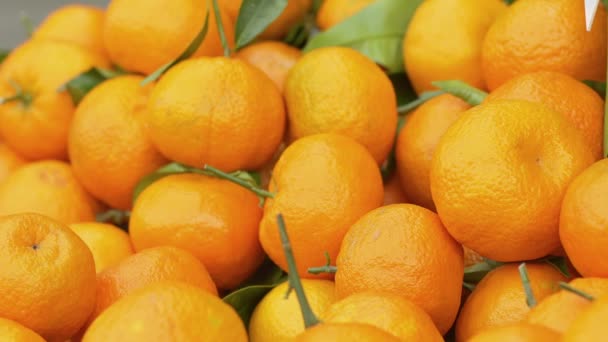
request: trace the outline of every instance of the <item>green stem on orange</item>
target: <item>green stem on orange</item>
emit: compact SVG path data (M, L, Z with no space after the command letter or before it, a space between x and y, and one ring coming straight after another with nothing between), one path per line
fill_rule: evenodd
M9 80L8 82L15 91L15 95L8 97L4 98L0 98L0 105L13 101L20 101L26 108L30 106L33 101L33 96L29 93L25 92L14 80Z
M532 290L530 281L525 262L518 267L523 286L526 295L526 299L527 305L531 308L532 308L537 305L537 302Z
M325 255L326 263L324 266L308 268L307 272L311 274L315 274L316 275L324 273L327 273L332 274L337 272L337 267L331 265L331 259L329 254L327 251L323 254Z
M564 290L570 292L579 296L587 300L591 301L595 300L595 297L579 289L577 289L569 284L564 282L559 282L559 286Z
M432 91L422 92L417 99L398 107L398 114L406 114L431 99L445 93L445 91L441 90L436 90Z
M230 57L231 55L231 50L227 40L221 16L221 14L219 6L217 0L212 0L214 13L217 27L222 45L225 57Z
M253 184L241 178L239 178L233 175L220 170L212 166L208 165L204 165L203 170L207 172L213 176L223 179L228 180L245 188L251 191L260 197L265 198L274 198L274 193L261 189Z
M446 80L444 81L435 81L431 84L444 91L462 99L471 105L474 106L481 104L488 94L487 93L468 84L462 81L458 80Z
M312 310L306 296L298 273L295 259L282 214L277 214L277 221L280 237L288 266L288 277L289 285L296 293L300 306L306 329L309 328L320 323L320 320L316 316Z

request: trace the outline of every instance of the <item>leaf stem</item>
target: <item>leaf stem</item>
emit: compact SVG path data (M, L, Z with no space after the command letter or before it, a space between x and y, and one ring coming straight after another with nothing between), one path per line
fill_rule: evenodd
M523 286L526 295L526 299L527 305L531 308L537 305L537 302L532 290L530 281L525 261L524 263L521 263L519 267L518 267Z
M445 93L445 91L441 90L437 90L433 91L429 91L421 93L419 97L415 100L405 104L397 108L399 114L405 114L413 110L427 101L433 98Z
M214 13L217 27L224 53L224 56L228 58L229 57L231 56L231 49L228 43L226 36L219 6L217 0L212 0Z
M267 198L274 198L274 193L261 189L258 187L243 179L237 177L231 174L227 173L209 165L204 165L203 170L209 172L210 174L219 178L225 179L237 184L251 191L260 197Z
M290 285L296 293L301 309L305 327L308 328L320 323L320 322L312 310L306 296L298 273L295 259L286 229L285 223L282 214L277 214L277 221L281 240L288 266L288 280Z
M564 282L559 282L559 286L564 290L570 292L590 301L594 301L595 297L579 289L577 289L569 284Z
M489 94L468 84L462 81L458 80L446 80L444 81L438 81L432 82L433 85L446 92L458 97L462 99L471 105L474 106L481 104L485 98Z
M337 267L331 265L331 259L329 254L330 253L326 251L324 254L325 255L326 263L324 266L318 267L314 267L308 268L307 272L311 274L315 274L315 275L323 273L327 273L332 274L337 272Z

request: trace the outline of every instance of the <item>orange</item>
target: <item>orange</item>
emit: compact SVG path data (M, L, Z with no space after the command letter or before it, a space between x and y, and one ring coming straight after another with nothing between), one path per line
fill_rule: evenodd
M370 59L353 49L344 47L324 47L312 51L303 56L288 74L285 92L289 118L289 132L292 139L297 139L309 135L320 133L336 133L348 136L365 146L379 164L385 160L393 144L397 122L396 95L388 76Z
M108 6L103 31L104 43L111 60L123 68L130 71L149 74L180 56L201 30L204 24L206 14L209 13L208 30L204 40L193 56L218 56L224 54L213 9L208 9L209 1L175 0L111 0ZM233 26L231 20L220 7L221 18L228 42L232 46L234 38Z
M436 214L424 208L410 204L396 204L379 208L370 212L357 221L349 230L342 243L336 264L338 270L335 277L337 294L340 299L356 293L371 290L390 292L404 297L419 306L429 314L441 334L445 334L450 329L456 317L460 303L463 275L463 249L447 232Z
M457 79L468 83L478 88L485 88L481 65L482 45L486 32L495 20L506 11L506 6L502 0L431 0L422 2L414 14L409 25L403 41L403 54L405 69L415 90L419 94L434 88L431 82L435 81Z
M485 101L490 101L498 99L516 99L542 103L549 108L564 115L584 136L597 159L602 157L604 101L596 92L581 82L565 74L548 71L540 71L516 76L491 92Z
M200 58L181 62L167 72L154 88L150 96L146 121L152 141L165 156L172 160L198 167L208 164L228 172L240 169L257 169L270 160L283 138L285 122L285 110L280 91L272 81L260 70L240 60L219 57L217 58Z
M68 132L75 106L67 91L57 91L61 86L78 75L94 66L107 67L109 63L96 54L77 45L59 41L35 39L27 42L14 50L4 61L0 67L0 98L6 99L20 94L19 98L0 105L0 133L8 146L27 159L67 159L67 142Z
M547 328L541 326L524 323L515 324L499 327L495 327L483 330L467 341L471 342L554 342L560 340L560 334Z
M574 321L569 329L564 333L562 340L564 342L598 342L605 341L606 335L608 331L606 324L606 317L608 317L608 296L605 295L597 300Z
M66 224L95 220L95 213L97 206L94 200L82 187L75 178L70 165L60 161L49 160L30 163L12 172L0 186L0 215L4 215L31 212L42 214Z
M185 283L175 282L162 282L145 287L122 299L113 305L94 321L84 336L83 342L112 341L116 342L145 341L197 341L202 339L210 341L224 341L247 342L247 334L242 322L236 312L227 304L220 299L197 287Z
M117 264L102 271L97 278L97 299L96 306L91 319L93 319L121 298L129 295L138 289L163 281L178 281L196 286L207 292L217 296L217 290L205 266L189 253L179 248L164 246L165 247L150 248L137 253L124 259Z
M350 226L366 213L382 204L383 198L383 187L379 168L372 157L364 147L353 140L343 136L334 134L319 134L300 139L288 146L279 159L273 171L269 189L275 196L266 200L264 208L264 215L259 227L259 239L266 253L282 270L287 270L287 264L279 234L277 219L278 213L283 215L300 277L309 278L332 278L332 275L324 274L317 276L307 273L308 268L326 264L325 253L329 254L331 260L335 261L343 238Z
M518 100L496 100L475 107L467 111L445 133L436 149L431 167L431 194L442 221L452 236L461 243L483 256L498 261L512 261L529 260L543 257L559 248L558 222L562 199L569 182L594 161L594 156L580 133L564 116L540 104Z
M604 159L595 163L576 178L568 188L562 204L559 229L559 233L562 244L570 260L578 272L584 276L608 277L608 251L606 247L608 243L608 160Z
M464 254L464 266L466 267L474 265L478 263L483 262L483 257L481 256L476 252L465 246L463 246Z
M321 317L323 322L332 323L363 323L373 325L394 335L404 341L443 341L442 337L437 330L429 315L420 308L399 295L380 292L362 292L348 297L331 305Z
M423 104L409 116L397 139L395 154L397 162L397 170L402 183L406 185L403 189L410 202L424 207L431 210L435 210L430 187L430 176L431 162L437 145L442 136L453 123L471 106L459 98L449 94L443 94L428 101Z
M27 162L26 160L17 154L9 147L5 143L0 142L0 182L4 181L12 172Z
M263 71L277 86L283 92L286 78L289 71L301 56L300 50L279 41L265 41L250 45L237 52L234 57L245 61Z
M304 332L305 328L300 306L295 291L291 291L288 297L285 297L288 289L288 282L284 282L269 292L259 303L256 307L251 317L249 325L249 337L251 342L276 341L285 341L291 339ZM334 283L326 280L302 279L302 285L309 303L312 310L317 316L324 312L335 300Z
M16 322L6 319L0 317L0 335L5 341L16 342L46 342L40 335Z
M144 190L135 203L132 213L129 228L132 241L137 251L156 246L169 245L182 248L193 254L205 265L214 281L220 289L232 289L248 278L263 261L264 255L258 239L258 227L262 214L258 198L248 190L228 181L197 174L181 174L166 177L154 183Z
M396 342L401 340L391 334L371 325L359 323L324 323L313 327L296 337L295 342L315 342L319 341L330 342Z
M354 15L369 5L375 2L375 0L327 0L322 2L322 4L317 14L316 21L318 27L323 31L327 30Z
M38 333L48 341L64 341L74 335L85 322L95 305L95 267L93 257L86 245L66 226L56 221L38 214L23 214L0 217L0 294L0 317L13 320Z
M107 81L96 87L87 95L77 108L69 134L68 150L75 175L92 195L114 208L126 210L131 208L133 191L139 180L167 162L155 148L145 132L143 118L147 113L146 101L152 86L140 87L142 78L138 76L122 76Z
M527 322L548 327L560 333L567 331L573 321L591 305L590 301L568 291L562 290L547 297L531 310L527 316ZM608 279L602 278L577 278L568 283L573 287L595 297L608 295Z
M79 4L70 4L61 7L49 14L33 33L33 38L38 39L45 39L58 40L76 44L102 55L106 55L103 39L103 27L105 16L105 11L98 7Z
M395 204L400 203L408 203L409 201L405 194L400 180L398 174L394 173L388 180L389 181L384 181L384 200L383 205Z
M102 271L117 264L121 261L134 253L128 234L116 226L109 224L93 222L84 222L69 225L70 227L83 241L91 251L95 262L95 268L97 273Z
M606 57L607 35L606 14L603 4L598 8L591 32L586 32L584 2L567 0L525 0L515 2L489 29L483 42L481 63L485 80L489 89L494 89L517 75L537 71L551 71L562 72L580 80L606 80Z
M456 323L456 341L463 342L480 332L491 327L503 326L524 321L530 309L526 302L526 297L517 264L507 264L493 270L485 276L470 295L462 308ZM556 268L546 263L530 264L526 265L534 298L539 302L551 294L559 290L558 282L566 279Z

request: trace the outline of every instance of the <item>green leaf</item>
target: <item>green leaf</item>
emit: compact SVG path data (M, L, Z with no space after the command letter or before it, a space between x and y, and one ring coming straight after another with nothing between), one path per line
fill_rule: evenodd
M402 41L410 21L417 7L421 4L423 0L378 0L357 13L326 31L317 35L309 41L304 50L309 51L317 48L329 46L344 46L354 48L387 69L391 73L403 71Z
M5 49L0 49L0 63L2 63L10 53L12 51Z
M487 259L483 261L474 265L468 266L470 267L465 268L464 273L464 282L471 284L477 284L488 273L494 269L502 265L502 263Z
M566 258L558 256L552 256L545 258L544 262L546 262L558 270L563 275L568 278L571 276L569 268L567 262Z
M424 103L433 98L445 93L445 91L441 90L437 90L431 91L424 92L416 99L410 102L405 104L398 107L398 114L406 114L412 111Z
M234 291L223 298L223 301L232 306L237 312L247 327L253 311L261 299L273 288L287 280L287 275L279 268L267 259L264 263L258 270L254 276L249 279Z
M150 83L156 80L169 69L173 66L181 61L186 59L193 55L198 49L201 44L204 40L206 36L208 31L209 17L209 11L207 11L204 22L203 26L197 35L192 41L183 53L174 60L162 66L158 69L146 77L141 83L142 87L143 86Z
M473 106L480 105L488 94L483 91L472 86L462 81L458 80L447 80L443 81L435 81L431 83L441 90L460 98L468 103Z
M98 85L108 79L121 75L123 72L94 67L77 76L60 87L58 91L68 91L74 104L78 105L85 95Z
M509 5L513 4L516 0L502 0L508 5Z
M189 173L196 172L197 169L193 168L174 162L175 163L170 163L149 174L141 179L137 184L134 189L133 194L133 202L135 202L138 196L151 184L160 179L173 174Z
M128 223L130 218L131 212L114 209L110 209L110 210L100 213L96 215L96 222L109 223L119 227L128 232Z
M606 82L595 81L591 80L583 80L585 81L581 81L599 94L602 98L606 97Z
M214 13L217 27L222 45L224 52L224 56L229 58L231 54L231 50L227 40L221 16L221 14L219 6L217 0L212 0Z
M243 0L236 23L235 36L237 50L243 47L252 41L270 25L275 19L279 17L287 5L287 0Z

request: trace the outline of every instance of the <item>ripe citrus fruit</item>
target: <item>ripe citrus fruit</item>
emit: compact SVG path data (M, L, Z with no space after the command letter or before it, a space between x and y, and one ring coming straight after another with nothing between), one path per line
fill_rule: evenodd
M264 249L271 259L284 270L288 270L277 224L277 214L283 214L300 276L306 278L318 277L331 278L326 274L315 276L307 272L308 268L326 264L324 254L328 253L331 260L335 260L344 235L351 225L367 212L381 205L383 198L383 187L379 169L373 158L365 148L350 138L334 134L320 134L310 136L297 140L285 150L274 168L269 189L275 196L266 200L263 219L260 224L259 238Z
M366 146L379 164L385 160L393 144L397 122L396 98L394 89L388 77L375 63L354 49L342 47L326 47L314 50L303 56L288 74L285 92L289 118L289 132L292 139L318 133L336 133L348 136Z
M363 216L350 228L341 245L336 264L338 270L335 277L337 294L340 299L356 293L371 290L388 292L403 296L422 308L430 315L439 331L443 334L449 330L455 320L460 304L463 274L463 249L447 232L436 214L424 208L410 204L395 204L376 209Z
M488 328L508 325L524 321L527 314L530 310L526 302L526 296L520 275L516 264L508 264L499 267L488 273L477 285L466 301L462 308L456 323L456 340L460 342L468 341L471 337ZM534 298L540 302L546 297L559 290L558 282L566 279L556 268L546 263L531 264L526 265Z
M569 187L564 198L562 205L559 229L559 233L562 244L570 260L579 273L586 276L608 277L608 251L606 247L608 243L608 159L604 159L595 163L576 178Z
M112 207L126 210L131 208L134 188L141 178L162 166L166 161L155 148L145 132L143 118L146 114L146 103L151 86L141 87L140 83L143 78L136 76L122 76L107 81L96 87L86 96L77 108L69 134L68 150L75 175L90 193Z
M47 39L63 41L76 44L102 55L106 55L103 39L103 28L105 13L103 9L93 6L78 4L70 4L62 7L49 14L33 33L33 39Z
M97 298L96 307L91 318L94 318L121 298L127 296L136 290L161 281L178 281L196 286L207 292L217 296L217 290L205 266L189 253L179 248L164 246L144 250L126 258L117 264L102 271L97 278Z
M402 203L408 203L409 201L404 192L401 182L397 173L395 173L387 180L389 181L384 181L384 200L383 205L395 204Z
M376 1L374 0L327 0L322 2L322 4L317 14L316 21L318 27L322 30L327 30L337 24L352 16L367 6Z
M18 323L4 318L0 318L0 335L3 340L10 342L46 342L41 336L37 334L33 331Z
M606 14L603 4L599 6L591 32L586 32L584 2L567 0L525 0L516 2L509 7L505 14L497 19L488 31L483 42L481 63L485 80L489 89L494 89L510 79L520 74L537 71L556 71L570 75L579 80L606 80L606 47L607 35Z
M402 184L406 185L403 189L410 202L424 207L431 210L435 210L430 188L430 175L431 163L435 149L443 135L452 124L471 106L459 98L449 94L443 94L428 101L423 104L409 116L397 139L395 154L397 162L397 168Z
M278 341L284 341L294 338L305 330L304 322L298 300L295 291L291 291L288 297L285 297L288 289L288 282L284 282L269 292L260 302L256 307L252 315L249 325L249 337L251 342ZM334 283L326 280L302 279L302 285L312 310L317 316L325 311L327 307L335 301Z
M208 31L203 41L192 56L217 56L222 55L223 51L213 8L208 8L209 1L175 0L111 0L108 6L103 31L103 37L106 49L113 62L130 71L149 74L163 65L172 61L182 54L201 30L204 24L206 14L209 13ZM234 38L233 26L229 18L220 7L221 18L228 42L232 45Z
M432 197L442 221L452 236L461 243L485 257L499 261L514 261L536 259L547 255L559 247L558 221L562 199L569 182L595 160L581 133L560 114L549 109L541 104L518 100L496 100L475 107L469 110L447 130L436 149L431 168L431 187Z
M202 167L206 163L228 172L240 169L257 169L270 160L283 138L285 122L285 110L280 91L272 81L260 70L240 60L219 57L217 58L200 58L181 62L167 72L154 88L151 94L146 119L152 141L163 154L170 159L192 166Z
M300 50L278 41L266 41L252 44L238 51L234 57L245 61L263 71L277 86L283 92L286 78L289 71L301 56Z
M595 300L588 309L583 312L572 324L568 330L564 334L562 338L562 342L599 342L604 341L608 332L606 324L606 317L608 317L608 296L604 295L604 296Z
M472 342L552 342L560 340L560 334L545 327L526 323L518 323L516 324L486 329L477 334L467 341Z
M360 323L322 323L307 330L303 333L296 337L295 342L315 342L319 341L330 342L376 342L380 341L387 342L395 342L400 341L400 339L372 325Z
M130 234L135 249L139 251L153 246L171 245L185 249L198 258L207 268L217 286L222 289L231 289L238 285L249 277L263 261L264 255L258 239L258 227L262 214L258 198L250 191L228 181L197 174L181 174L166 177L152 184L142 192L135 203L130 220Z
M82 187L75 178L71 166L64 162L51 160L30 163L18 169L9 175L5 181L0 185L0 215L4 215L28 212L34 212L45 215L66 224L95 220L95 212L97 205L94 200Z
M98 342L113 341L117 342L144 341L196 341L202 338L209 341L224 341L247 342L247 334L242 322L234 309L215 296L195 286L179 282L161 282L144 287L121 299L101 314L93 323L86 332L82 342Z
M417 306L399 295L387 293L370 291L354 294L331 305L327 309L321 316L321 321L329 323L363 323L373 325L394 335L404 341L444 341L428 314Z
M35 39L27 42L15 49L0 66L0 98L15 98L0 105L0 133L8 146L27 159L67 159L67 136L75 106L67 91L57 91L61 86L76 76L94 66L107 67L107 62L96 54L77 45L59 41Z
M0 142L0 182L4 181L12 172L18 168L26 163L26 160L17 154L9 147L5 143Z
M117 264L121 261L134 253L128 234L119 228L110 224L91 222L77 223L71 224L70 227L85 243L92 253L95 263L95 268L97 273Z
M490 101L498 99L516 99L542 103L549 108L564 115L584 136L597 159L602 157L604 101L596 92L581 82L563 73L547 71L540 71L517 76L506 82L489 94L484 101Z
M562 290L547 297L531 310L527 316L527 322L548 327L560 333L567 331L573 321L591 305L591 301L564 290ZM608 279L602 278L578 278L568 282L571 286L592 296L597 297L608 295Z
M506 6L501 0L431 0L422 2L414 14L409 25L403 41L403 52L405 68L414 88L418 94L435 88L430 82L436 81L456 79L464 81L478 88L485 88L480 62L484 37L489 27L499 15L505 12Z
M0 294L0 316L17 322L36 332L49 341L64 341L74 335L85 322L95 306L95 267L93 257L86 245L66 226L56 221L38 214L22 214L0 217Z

